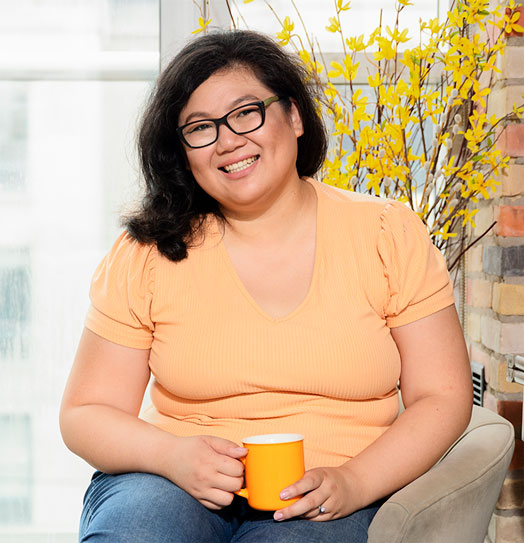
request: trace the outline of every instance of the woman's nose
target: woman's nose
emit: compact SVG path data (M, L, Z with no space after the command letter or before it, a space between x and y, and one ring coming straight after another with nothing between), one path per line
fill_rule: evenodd
M218 152L222 152L229 151L238 147L243 146L246 142L246 138L242 135L237 134L230 129L226 124L222 124L222 125L218 127L217 150Z

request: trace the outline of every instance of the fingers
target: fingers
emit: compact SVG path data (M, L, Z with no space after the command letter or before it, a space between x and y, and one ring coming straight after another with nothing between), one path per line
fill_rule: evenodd
M210 509L215 510L219 510L230 505L234 498L234 494L216 489L214 489L207 492L205 496L200 497L194 496L201 504Z
M247 455L247 449L240 447L233 442L224 439L208 436L205 437L205 438L209 446L218 454L215 459L216 463L216 470L220 473L234 477L238 477L242 476L244 469L243 465L240 460Z
M228 492L235 492L239 491L242 487L244 481L243 476L235 477L224 475L220 473L216 475L214 482L213 487L218 490L222 490Z
M315 521L324 521L345 516L353 511L346 507L350 490L343 482L342 475L337 468L318 468L306 472L303 478L288 487L281 492L281 499L290 499L300 497L298 501L274 513L274 519L278 521L286 520L295 517L300 517Z
M229 456L238 459L244 457L248 453L247 449L240 447L235 443L231 441L216 437L206 436L208 443L217 453Z
M215 467L218 473L224 475L231 477L242 477L244 472L244 464L239 460L231 458L230 457L221 455L216 458L216 463Z
M294 498L312 492L320 486L323 480L322 473L318 470L310 470L298 481L281 491L280 496L283 500Z
M274 519L278 521L286 520L295 517L304 517L313 520L319 520L316 518L320 515L324 516L323 520L327 520L327 510L320 514L319 505L323 504L328 498L318 491L314 491L307 494L296 502L285 508L275 512Z
M274 520L285 520L293 517L300 516L312 519L316 517L319 513L319 505L323 503L329 497L323 495L324 493L319 489L323 480L322 474L316 470L311 470L306 473L303 478L288 487L281 492L280 497L285 500L295 498L302 495L303 497L291 505L274 513Z

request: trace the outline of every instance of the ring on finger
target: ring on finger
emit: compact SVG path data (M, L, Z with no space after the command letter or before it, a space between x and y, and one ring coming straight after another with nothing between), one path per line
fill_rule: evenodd
M319 513L317 514L324 514L326 511L325 507L323 505L319 505L318 510L319 508Z

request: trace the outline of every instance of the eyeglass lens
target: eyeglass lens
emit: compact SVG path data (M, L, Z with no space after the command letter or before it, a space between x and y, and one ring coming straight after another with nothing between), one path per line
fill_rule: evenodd
M225 121L231 130L238 134L248 133L257 129L263 124L263 115L260 105L256 104L250 104L231 111L226 117ZM217 133L218 129L217 124L209 120L204 120L191 123L183 128L182 133L183 137L190 146L199 147L213 143L217 138Z

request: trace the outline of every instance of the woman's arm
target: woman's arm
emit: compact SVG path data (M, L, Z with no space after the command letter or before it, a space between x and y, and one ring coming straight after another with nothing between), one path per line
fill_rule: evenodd
M467 352L461 328L454 305L412 323L390 330L401 355L401 389L405 410L385 433L357 456L338 468L320 468L308 471L300 481L286 489L288 498L305 493L304 497L293 505L275 513L275 518L282 520L299 514L315 520L327 520L344 516L398 490L430 469L465 429L471 417L472 403L472 382ZM326 508L326 513L319 515L319 504Z
M238 459L245 455L246 450L229 441L209 436L199 436L184 438L174 436L138 418L143 397L150 377L149 362L149 350L134 349L113 343L86 329L83 333L72 370L64 393L60 414L60 426L64 441L69 448L97 469L107 473L140 472L154 473L166 477L192 495L207 507L217 509L229 504L233 498L233 491L240 489L242 482L243 465Z

